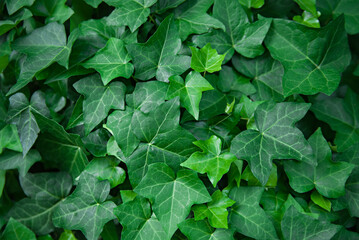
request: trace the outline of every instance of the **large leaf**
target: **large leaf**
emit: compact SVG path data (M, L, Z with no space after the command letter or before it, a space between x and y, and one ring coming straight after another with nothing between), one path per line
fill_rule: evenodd
M176 177L172 169L163 163L154 163L149 166L147 173L138 186L133 190L140 195L150 199L153 203L153 210L167 234L167 237L170 238L178 228L177 225L178 224L185 220L190 211L190 209L193 204L199 204L211 201L211 199L205 187L194 172L187 170L179 170Z
M25 6L31 6L34 2L36 0L25 0L21 1L13 0L5 0L8 13L11 15L21 8Z
M317 166L314 166L304 162L288 161L284 163L286 173L289 178L289 183L294 190L300 193L306 192L316 188L319 193L326 197L335 198L345 194L345 183L353 169L354 165L344 162L333 162L331 151L327 142L324 138L320 129L318 129L309 139L308 141L313 150Z
M124 109L124 99L126 87L122 82L113 82L105 87L100 79L99 75L95 74L84 78L74 84L74 88L81 94L85 97L83 104L84 119L85 127L85 133L88 134L103 120L107 117L108 114L111 109Z
M135 69L135 78L142 80L148 80L154 77L158 80L167 82L169 77L172 75L180 75L190 67L190 57L182 55L177 55L181 47L181 41L178 35L177 27L174 25L173 14L164 19L154 34L148 39L146 43L133 44L126 46L127 49L133 60Z
M87 239L92 240L98 239L104 225L109 221L115 218L112 210L117 206L112 202L106 200L110 190L110 185L108 181L100 181L95 177L88 173L83 173L80 178L79 183L74 192L57 206L53 214L52 219L55 226L67 229L82 231Z
M346 33L343 27L344 23L344 17L339 17L328 25L320 30L310 29L300 24L287 20L280 19L274 20L265 42L273 58L281 62L284 67L283 86L284 95L287 96L297 93L311 95L320 92L330 95L338 86L340 81L341 73L349 64L351 58ZM298 32L302 32L301 37L297 37Z
M306 162L310 164L314 164L311 147L305 139L301 131L293 126L295 122L299 121L305 115L311 104L301 103L289 103L291 102L273 104L269 102L259 105L254 116L258 130L254 130L250 129L242 132L233 139L231 146L231 152L235 154L238 158L247 160L254 175L258 179L262 185L266 184L272 169L272 159L294 159Z

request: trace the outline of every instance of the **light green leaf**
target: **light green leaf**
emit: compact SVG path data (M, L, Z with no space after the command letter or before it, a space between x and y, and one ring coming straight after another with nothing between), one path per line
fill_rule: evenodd
M272 166L272 159L294 159L303 161L314 164L313 155L311 148L300 130L294 127L294 123L304 117L311 104L302 103L286 102L274 104L269 102L259 105L254 116L256 124L258 130L254 130L250 129L242 132L235 137L232 141L231 148L231 152L235 154L238 158L247 160L254 176L259 180L262 185L266 184L271 172Z
M207 43L202 49L198 49L194 47L190 47L192 54L191 64L191 68L198 72L207 72L212 73L221 70L221 66L224 59L225 55L219 55L216 50L217 49L212 49L210 43Z
M85 97L83 104L84 119L85 127L85 135L89 134L100 122L106 118L108 114L111 109L124 109L124 98L126 87L122 82L114 82L105 87L100 79L99 75L95 74L84 78L74 84L74 89Z
M200 173L207 173L208 177L213 185L215 187L224 174L228 172L231 164L233 162L237 159L235 155L229 152L221 153L222 143L221 139L214 135L205 141L201 140L194 142L195 145L201 148L204 152L196 152L191 155L185 162L181 163L181 166L189 168L194 170Z
M36 236L35 235L32 231L22 224L12 218L10 218L3 233L2 232L1 239L4 240L25 240L23 239L30 240L36 240Z
M203 218L208 218L210 225L214 228L228 228L228 221L227 223L228 213L227 208L232 206L235 202L229 198L219 190L216 190L212 195L212 201L208 203L206 204L208 205L202 204L204 205L196 205L192 207L192 211L194 212L195 219L196 221L201 220L205 219Z
M281 62L284 67L283 85L284 95L287 96L297 93L311 95L320 92L330 95L339 85L341 74L349 64L351 57L347 40L347 36L344 29L344 17L339 17L325 27L318 30L314 29L309 29L306 27L289 20L278 19L274 20L265 42L273 58ZM300 38L296 36L297 32L303 32ZM312 50L308 52L309 47Z
M241 178L246 181L247 181L249 186L261 186L261 184L258 180L252 173L249 166L247 166L243 172ZM277 173L277 167L273 162L273 167L272 167L270 175L266 184L265 183L265 187L271 188L269 187L275 188L277 185L278 176Z
M77 240L75 236L71 230L64 230L64 232L60 235L59 240Z
M52 217L53 222L56 227L73 230L78 230L82 231L86 238L90 240L97 240L105 224L109 221L115 218L113 210L116 206L112 201L105 201L110 191L110 185L108 181L100 181L95 177L88 173L83 173L80 178L79 183L74 192L62 202L55 210Z
M314 187L322 195L329 198L337 198L345 194L345 183L350 175L354 167L352 164L345 162L333 162L331 150L320 129L318 129L309 139L308 141L312 148L314 153L314 158L317 163L317 167L303 162L297 162L291 160L284 162L285 171L289 178L290 185L296 192L303 193L312 190Z
M110 183L111 188L113 188L122 183L125 181L126 175L125 171L120 167L118 166L119 162L117 159L109 157L105 158L96 158L94 159L87 165L82 174L87 173L89 173L96 177L100 181L104 180L108 180Z
M45 21L45 23L54 22L58 22L63 24L65 22L74 14L74 12L71 8L66 5L67 0L55 0L51 1L43 0L38 0L32 5L31 10L34 15L38 16L47 17Z
M25 175L33 164L41 160L41 156L37 150L33 149L28 152L26 156L25 156L21 153L10 151L6 151L2 154L0 156L0 169L3 170L15 169L16 167L18 170L20 175L23 176Z
M332 224L326 222L322 222L304 214L299 212L293 205L286 210L285 214L281 223L281 227L284 238L289 240L300 239L306 240L321 239L331 239L341 228L341 226Z
M118 26L128 26L132 32L136 31L142 24L146 22L147 18L150 14L150 7L155 4L158 0L123 0L119 1L115 0L104 0L108 4L116 7L114 11L108 16L106 20L109 25Z
M317 15L316 4L316 0L294 0L300 7L302 10L310 12L311 14L315 16Z
M84 0L86 3L94 8L97 8L98 6L102 1L103 0Z
M0 154L2 153L4 148L19 152L22 152L22 146L19 137L17 129L15 125L9 124L0 130Z
M123 230L121 234L121 239L127 240L131 240L135 239L142 240L148 239L155 240L162 240L169 239L166 234L156 216L151 213L151 207L149 201L142 197L138 196L131 201L126 202L120 205L114 209L114 213L117 217L123 227Z
M7 32L18 25L20 22L31 17L32 15L32 14L28 9L24 9L22 10L16 14L10 17L5 20L1 20L0 23L0 36Z
M183 222L178 225L182 233L190 240L220 240L224 239L229 240L233 240L233 233L231 230L221 229L213 229L207 221L194 221L196 220L190 218Z
M86 68L93 68L100 73L103 84L106 85L115 78L120 77L129 78L132 74L134 69L132 64L128 62L131 60L125 48L124 43L122 40L114 38L110 38L107 43L105 47L99 50L95 55L95 56L91 58L82 64Z
M259 205L260 200L264 190L264 188L258 187L241 187L237 188L233 188L230 192L229 197L237 202L235 204L232 208L230 216L230 221L234 228L240 233L252 238L259 239L278 239L276 232L272 223L269 219L264 211Z
M9 98L10 103L9 108L7 121L12 124L16 125L18 132L23 151L23 155L26 156L26 155L35 142L38 136L40 130L33 113L39 113L49 117L49 111L45 103L45 98L44 94L40 91L36 91L32 96L29 102L26 96L22 93L18 93L14 95Z
M251 8L261 8L264 4L264 0L239 0L239 1L242 5L247 7L248 9Z
M173 15L170 15L165 18L152 36L148 39L146 43L131 44L126 46L129 53L133 60L135 69L135 78L142 80L148 80L156 76L156 80L167 82L169 77L173 75L180 75L188 69L190 65L190 57L182 55L177 55L181 47L181 41L178 34L177 28L173 20Z
M199 106L203 91L206 91L214 89L210 83L197 72L191 71L186 77L185 81L179 76L173 76L169 78L170 84L166 96L167 100L174 98L178 96L180 97L181 106L187 109L188 112L198 120L199 114Z
M27 6L31 6L34 2L36 0L24 0L20 1L16 0L5 0L8 13L11 15L23 7Z
M174 10L174 16L176 20L176 24L178 25L180 38L184 41L190 34L200 34L208 32L212 28L218 28L224 30L225 28L223 24L218 20L207 13L208 9L213 5L214 0L194 0L190 1L186 1Z
M326 210L329 212L331 211L331 202L327 199L325 198L316 191L313 191L311 195L310 196L311 200L317 205Z
M187 170L181 170L177 172L177 178L172 169L163 163L154 163L149 166L147 173L140 183L134 190L134 191L140 195L150 199L153 203L152 207L161 224L166 232L169 239L177 229L177 223L178 224L185 220L190 211L191 206L194 204L199 204L211 201L211 199L205 187L194 172Z

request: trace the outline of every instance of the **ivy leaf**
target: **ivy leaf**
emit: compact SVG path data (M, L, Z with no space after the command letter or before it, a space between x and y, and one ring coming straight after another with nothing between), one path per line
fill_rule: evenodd
M191 206L194 204L199 204L211 201L211 199L205 187L194 172L187 170L181 170L177 172L177 178L172 169L163 163L154 163L149 166L147 173L140 183L134 190L134 191L140 195L150 199L153 203L152 207L161 224L166 232L169 239L177 229L177 224L178 224L185 220L190 211Z
M179 99L175 98L160 105L155 109L147 114L140 111L136 111L132 120L132 131L141 142L139 146L129 158L125 160L128 169L129 177L132 186L137 186L146 173L149 165L153 163L160 162L166 163L172 168L176 170L180 169L180 164L188 158L197 148L191 143L196 140L192 135L192 134L180 127L179 122L180 113L179 104Z
M93 68L100 73L103 84L106 85L115 78L120 77L129 78L132 74L134 70L133 65L129 62L131 59L128 54L125 48L124 42L122 40L114 38L110 38L107 43L105 47L99 50L96 55L82 64L86 68Z
M309 216L299 212L294 206L290 206L287 210L284 215L283 219L281 223L281 228L285 239L313 239L313 237L316 239L331 239L341 228L341 226L336 225L321 221L315 219Z
M21 176L24 176L28 171L33 164L41 160L41 156L37 150L34 149L29 151L27 155L25 156L21 153L16 152L12 151L6 151L0 155L0 169L5 170L13 169L17 168Z
M8 240L21 240L25 239L30 240L36 240L36 237L34 233L29 229L25 226L14 219L12 218L10 218L6 226L6 227L1 236L1 239Z
M132 32L136 31L142 24L146 22L147 18L150 14L150 7L155 4L158 0L122 0L124 1L104 0L108 4L116 7L114 11L107 17L107 22L109 25L122 26L128 26Z
M74 84L74 89L85 97L83 104L84 119L85 127L85 135L89 134L100 122L106 118L108 114L111 109L124 109L124 99L126 87L122 82L114 82L105 87L100 79L99 75L95 74L84 78L80 80Z
M219 55L216 50L217 49L212 49L210 43L207 43L202 49L198 49L194 47L190 47L192 54L191 64L191 68L198 72L207 72L212 73L221 70L221 66L224 59L225 55Z
M6 20L1 20L0 23L0 35L2 35L15 27L22 21L30 18L31 16L32 18L32 14L28 9L24 9L10 17Z
M196 0L190 2L186 1L174 10L174 16L176 20L176 24L178 25L180 38L184 41L190 34L200 34L208 32L212 28L216 28L224 30L225 26L221 22L215 18L207 14L208 9L213 5L214 0Z
M94 8L97 8L98 6L102 1L103 0L84 0L86 3Z
M160 14L171 8L175 8L180 5L184 2L186 1L184 0L158 0L157 4L155 6L156 12Z
M311 200L317 205L326 210L329 212L331 211L331 202L327 199L325 198L316 191L313 191L311 195L310 196Z
M336 135L334 143L337 145L338 151L344 151L353 145L359 142L359 112L357 111L359 99L358 95L354 93L350 88L348 90L344 99L333 97L329 97L313 98L313 104L311 110L315 115L318 119L328 123L333 130L336 131Z
M61 203L62 199L68 195L72 186L72 179L66 172L59 172L57 173L43 173L33 174L29 173L20 179L21 185L26 195L31 198L25 198L15 203L9 212L8 215L33 230L37 235L44 235L54 231L54 226L51 220L54 209Z
M11 15L23 7L27 6L31 6L34 2L36 0L25 0L21 1L13 0L5 0L6 5L9 15Z
M117 143L123 152L126 157L130 156L132 152L136 149L140 141L132 131L133 127L132 122L133 116L136 111L140 111L144 113L147 113L156 108L162 103L164 102L168 86L165 83L157 81L148 81L150 82L140 83L136 84L135 91L131 94L126 96L126 101L128 105L124 111L115 111L109 115L106 126L111 131L115 138Z
M203 91L206 91L214 89L210 83L198 73L191 71L186 77L185 81L179 76L172 76L169 78L170 84L166 96L167 100L174 98L178 96L180 97L180 101L182 106L187 109L188 112L198 120L199 114L199 106Z
M29 102L26 96L22 93L18 93L10 97L10 102L7 121L12 124L16 125L18 132L23 151L23 156L27 156L26 155L35 142L38 136L40 130L33 113L36 112L44 115L49 117L50 114L45 102L45 95L40 91L36 91L32 96Z
M54 225L61 228L73 230L78 230L82 231L86 238L90 240L95 240L99 237L104 225L109 221L115 218L113 210L116 206L112 201L105 201L110 191L110 185L108 181L100 181L95 177L88 173L83 173L79 179L79 183L74 192L61 203L54 211L52 218Z
M269 50L273 58L281 62L284 67L283 85L284 95L287 96L297 93L311 95L320 92L330 95L339 85L341 73L349 64L351 57L347 40L347 36L344 29L344 17L339 17L325 27L318 30L308 28L292 21L280 19L273 20L272 28L269 32L265 43ZM302 38L292 38L298 32L303 32ZM314 49L308 53L308 48ZM296 70L301 69L301 71Z
M228 196L236 202L231 211L230 217L230 221L236 230L237 231L249 237L257 239L278 239L276 232L272 223L269 219L264 211L259 205L260 200L264 190L264 188L258 187L241 187L237 188L233 188L230 192Z
M71 8L66 5L66 0L56 0L49 2L45 0L38 0L36 1L35 1L31 8L32 12L37 16L42 16L47 17L45 21L46 23L53 22L59 22L62 24L68 20L74 13L74 12Z
M183 222L178 225L182 233L190 240L220 240L224 239L233 240L233 233L231 230L223 229L216 229L212 228L210 224L206 221L194 221L196 220L190 218Z
M250 23L246 13L241 5L239 1L223 0L215 0L213 10L213 16L219 20L224 24L226 30L214 30L211 32L203 35L199 35L194 41L198 46L203 46L209 43L221 54L226 54L226 60L230 59L233 55L234 51L236 51L242 55L248 57L253 58L264 53L264 49L262 43L268 31L271 24L271 19L267 19L263 18L253 23Z
M227 223L228 213L227 208L232 206L232 205L236 203L225 195L219 189L212 194L212 201L208 203L206 204L208 205L202 204L204 205L196 205L192 207L192 211L194 212L195 219L196 221L201 220L208 218L210 225L215 228L228 228L228 221Z
M9 124L0 130L0 154L2 153L4 148L19 152L22 152L22 146L19 137L17 129L15 125L11 124Z
M272 159L294 159L304 161L311 164L314 164L311 148L306 140L300 130L294 127L294 123L304 117L311 104L301 103L285 102L276 104L269 102L258 106L254 116L256 124L258 130L254 130L250 129L242 132L235 137L232 141L231 148L231 152L235 154L238 158L247 160L254 176L259 180L262 185L266 184L272 169Z
M108 180L110 183L111 188L113 188L122 183L125 181L126 175L125 171L120 167L118 166L119 162L119 161L113 158L108 157L106 158L96 158L92 160L91 161L86 167L83 172L89 173L96 177L100 181L104 180Z
M300 193L306 192L311 190L314 188L321 194L329 198L336 198L345 194L345 183L350 175L354 167L354 165L344 162L332 162L332 154L329 146L322 134L321 129L318 129L308 140L308 141L312 148L314 153L314 158L317 163L317 167L304 162L288 161L284 162L285 171L289 178L290 186L296 191Z
M241 4L249 9L250 8L261 8L264 4L264 0L239 0L239 1Z
M177 28L174 23L173 15L170 15L164 19L154 34L150 37L146 43L131 44L126 46L127 49L133 60L135 69L135 78L142 80L148 80L156 76L156 80L167 82L169 77L173 75L180 75L188 69L190 65L190 60L189 56L177 55L181 47L181 41L178 34Z
M204 151L202 152L196 152L191 155L185 162L181 163L181 166L189 168L194 170L200 173L207 173L210 180L214 187L215 187L224 174L228 172L231 164L233 162L237 159L235 155L229 152L221 153L222 143L221 139L214 135L209 138L209 139L204 141L200 140L193 143Z
M123 227L123 230L121 234L121 239L127 240L138 239L147 239L160 240L167 239L167 235L157 218L151 212L151 207L149 201L142 197L138 196L134 200L126 202L120 205L114 209L114 213L117 217Z

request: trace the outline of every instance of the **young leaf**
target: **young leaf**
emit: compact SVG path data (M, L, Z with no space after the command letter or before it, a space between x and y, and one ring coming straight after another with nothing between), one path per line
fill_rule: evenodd
M133 65L129 62L131 59L128 54L125 48L124 42L122 40L114 38L110 38L107 43L105 47L99 50L96 55L82 64L86 68L93 68L100 73L103 84L106 85L115 78L120 77L129 78L132 74L134 70Z
M169 77L173 75L180 75L188 69L190 65L190 60L189 56L177 55L181 47L181 41L178 35L177 29L173 20L173 15L170 15L164 19L154 34L150 37L146 43L131 44L126 46L129 53L133 60L135 69L135 78L142 80L148 80L156 76L156 80L167 82Z
M108 114L111 109L124 109L124 99L126 87L122 82L114 82L105 87L100 79L99 75L95 74L84 78L74 84L74 89L85 97L83 104L84 119L85 127L85 135L89 134L100 122L106 118Z
M192 207L192 211L194 212L195 219L196 221L201 220L208 218L210 225L215 228L228 228L228 221L227 223L228 213L227 208L232 206L235 202L229 198L225 195L219 190L218 190L212 194L212 201L208 203L206 204L208 205L196 205Z
M276 232L272 223L269 219L264 211L259 205L260 200L264 190L264 188L258 187L241 187L237 188L233 188L230 192L229 197L237 202L235 204L232 208L230 216L230 220L236 230L237 231L249 237L257 239L278 239Z
M343 27L344 21L344 17L339 17L325 27L318 30L308 28L292 21L280 19L274 20L265 42L273 58L281 62L284 67L283 85L284 95L287 96L297 93L311 95L320 92L330 95L338 86L341 73L349 64L351 57L348 44L347 36ZM300 37L296 37L296 32L304 32Z
M201 140L194 142L195 145L201 148L204 152L196 152L191 155L185 162L181 163L181 166L189 168L194 170L200 173L207 173L210 180L214 187L215 187L224 174L228 172L230 167L231 163L237 160L236 156L229 152L221 153L222 143L221 139L214 135L205 141Z
M187 219L187 220L179 224L178 226L182 233L190 240L199 240L197 239L206 240L220 240L224 239L229 240L233 240L233 233L231 230L223 229L215 229L210 226L207 221L196 221L193 219Z
M203 48L199 49L198 49L194 47L190 47L192 54L191 64L191 68L198 72L207 72L212 73L221 70L221 66L224 59L225 55L219 55L216 50L217 49L212 49L210 43L207 43Z
M316 191L314 191L310 196L311 200L317 205L326 210L329 212L331 211L331 202L327 199L325 198Z
M238 158L247 160L254 176L259 180L262 185L266 184L272 169L272 159L295 159L307 162L307 163L314 164L311 148L306 140L300 130L294 127L294 123L304 117L310 106L309 104L303 103L292 103L288 102L275 104L270 102L259 105L254 116L258 130L254 130L250 129L240 133L233 140L231 146L231 152L235 154Z
M211 201L211 199L205 187L194 172L187 170L181 170L177 172L177 178L172 169L163 163L154 163L149 166L147 173L140 183L140 184L133 190L140 195L150 199L153 203L153 210L167 234L167 237L170 238L178 228L177 225L178 224L185 220L190 211L190 209L193 204L199 204Z
M173 76L169 78L170 84L166 95L166 99L169 100L178 96L180 97L180 101L182 106L187 109L188 112L197 120L199 116L199 104L202 96L202 92L214 89L210 83L198 73L191 71L186 77L185 81L179 76Z
M350 175L354 167L352 164L345 162L333 162L331 150L320 129L318 129L309 139L308 141L312 148L314 153L314 158L317 163L317 167L304 162L297 162L292 160L284 162L285 171L289 178L290 186L296 191L300 193L306 192L316 188L317 191L324 196L330 198L337 198L345 194L345 183Z
M74 192L62 202L55 210L52 217L53 222L56 227L73 230L78 230L82 231L87 239L92 240L98 239L104 225L109 221L115 218L112 210L117 206L112 202L106 200L110 190L110 185L108 181L100 181L95 177L88 173L83 173L80 178L79 183Z
M2 153L4 148L19 152L22 152L22 146L19 137L17 129L15 125L9 124L0 130L0 154Z
M35 235L32 231L22 224L12 218L10 218L6 226L6 227L1 236L1 239L8 240L21 240L25 239L30 240L36 240L36 236Z

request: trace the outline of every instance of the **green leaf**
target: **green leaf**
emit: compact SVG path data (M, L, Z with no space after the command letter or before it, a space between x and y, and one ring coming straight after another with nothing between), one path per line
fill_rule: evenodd
M224 59L225 55L219 55L216 50L217 49L212 49L210 43L207 43L203 48L199 49L198 49L194 47L190 47L192 54L191 64L191 68L198 72L207 72L212 73L221 70L221 66Z
M326 197L332 198L336 198L345 194L345 183L350 175L354 167L352 164L344 162L332 162L332 154L329 146L322 134L321 129L318 129L309 139L308 141L312 148L317 166L310 165L304 162L288 161L284 162L285 171L289 178L290 186L296 191L300 193L306 192L311 190L314 188L321 194Z
M0 156L0 169L5 170L13 169L17 168L21 176L24 176L28 171L33 164L41 160L41 156L37 150L34 149L29 151L27 155L25 156L21 153L10 151L6 151L2 154Z
M281 227L284 238L289 240L294 239L331 239L341 228L340 226L332 224L326 222L322 222L304 214L299 212L294 206L290 206L286 212L281 223Z
M70 129L77 126L84 124L83 121L83 101L84 97L81 95L76 102L75 106L74 107L70 118L67 124L66 130Z
M120 77L129 78L132 74L134 69L132 64L128 62L131 60L125 48L124 42L122 40L114 38L110 38L107 43L105 47L99 50L96 55L82 64L86 68L93 68L100 73L103 84L106 85L115 78Z
M231 230L221 229L215 229L211 227L207 221L194 221L196 220L190 218L183 222L178 225L182 233L190 240L223 240L221 239L233 240L233 233Z
M36 91L32 96L29 102L26 96L22 93L18 93L10 97L10 102L8 114L8 122L16 125L18 132L23 151L23 155L26 156L26 155L35 142L38 136L40 130L35 118L33 114L37 112L46 116L49 116L49 111L45 103L45 95L40 91Z
M134 191L140 195L150 199L153 203L152 207L162 226L166 232L169 239L177 229L177 224L178 224L185 220L190 211L191 206L194 204L199 204L211 201L211 199L205 187L194 172L187 170L181 170L177 172L177 178L172 169L163 163L154 163L149 166L147 173L140 183L134 190Z
M105 87L100 79L99 75L95 74L84 78L74 84L74 89L85 97L83 104L84 119L85 127L85 135L89 134L100 122L106 118L108 114L111 109L124 109L124 99L126 87L122 82L113 82Z
M233 188L230 192L229 197L237 202L235 204L232 208L230 216L230 221L235 229L240 233L252 238L259 239L278 239L276 232L272 223L269 219L264 211L259 205L260 200L263 193L264 189L260 187L241 187L237 188Z
M8 13L11 15L23 7L27 6L31 6L34 2L36 0L25 0L21 1L15 0L5 0Z
M284 95L287 96L297 93L311 95L320 92L330 95L339 86L341 72L348 66L351 58L347 41L347 36L343 28L344 22L344 17L339 17L321 30L309 29L292 21L280 19L274 20L265 42L273 58L281 62L284 67L283 85ZM295 37L297 32L304 32L300 37ZM310 52L306 51L310 48Z
M135 73L135 78L142 80L148 80L156 76L156 80L167 82L169 77L172 75L180 75L188 69L190 65L190 60L189 56L177 55L181 47L181 41L179 37L178 32L173 20L173 15L168 15L161 23L154 34L148 39L146 43L131 44L126 46L129 53L133 60L134 66L136 70Z
M71 8L66 5L66 0L58 0L50 1L42 0L38 0L32 5L31 9L34 15L39 16L47 17L45 21L46 23L53 22L59 22L63 24L65 22L74 14L74 12Z
M27 9L26 9L21 10L21 11L5 20L0 21L0 36L7 32L18 25L20 22L31 17L32 15L32 13Z
M97 177L98 180L108 180L110 183L111 188L113 188L122 183L125 181L126 175L125 171L120 167L118 166L119 162L119 161L113 158L108 157L106 158L96 158L94 159L87 165L82 174L87 173L89 173L96 177Z
M230 167L231 163L237 160L236 156L229 152L221 153L222 143L221 139L214 135L209 138L209 139L204 141L200 140L193 143L204 151L202 152L196 152L191 155L185 162L181 163L181 166L189 168L194 170L200 173L207 173L208 177L213 185L215 187L224 174L228 172Z
M168 239L166 232L163 229L161 225L156 216L151 213L151 207L149 202L144 198L137 196L131 201L126 202L120 205L114 209L114 213L117 217L123 227L123 230L121 234L121 239L127 240L138 239L146 239L161 240Z
M187 109L188 112L198 120L199 114L199 106L203 91L206 91L214 89L210 83L198 73L191 71L186 77L185 81L179 76L173 76L169 78L170 84L166 95L166 99L169 100L176 97L180 97L181 106Z
M75 236L71 230L64 230L64 231L60 236L59 240L77 240Z
M213 10L213 16L222 22L225 27L225 31L221 30L213 30L212 32L202 35L197 36L194 42L201 47L209 43L221 54L226 54L226 60L230 59L233 56L234 50L244 56L252 58L260 55L264 53L264 49L262 43L268 31L271 24L271 19L267 19L263 18L253 23L250 23L246 13L241 5L239 1L225 0L215 0Z
M116 7L116 9L108 16L106 20L109 25L120 26L128 26L132 32L136 31L142 24L146 22L147 18L150 14L150 7L155 4L158 0L124 0L120 1L112 0L104 0L108 4Z
M107 151L106 146L108 139L109 134L108 133L105 129L99 129L97 130L92 132L88 135L86 137L82 138L82 140L85 146L91 153L93 155L96 157L103 157L106 155Z
M317 14L316 7L316 0L294 0L300 7L302 10L310 12L311 14L315 15Z
M271 172L272 166L272 159L294 159L303 161L314 164L311 148L300 130L294 127L294 123L304 117L310 106L309 104L303 103L295 103L287 102L285 103L264 103L258 106L254 117L258 130L254 130L250 129L242 132L233 139L231 146L231 152L235 154L238 158L247 160L254 176L259 180L262 185L266 184Z
M175 8L187 0L158 0L157 5L156 3L156 8L155 8L157 13L162 13L171 8Z
M214 0L195 0L190 2L186 1L174 10L174 16L176 20L176 24L178 25L180 38L184 41L190 34L200 34L208 32L212 28L220 29L224 30L225 28L223 24L218 20L207 13L208 9L213 5Z
M6 240L21 240L25 239L30 240L36 240L36 236L35 235L32 231L22 224L12 218L11 217L6 226L6 227L1 236L1 239Z
M252 173L249 166L247 166L243 172L241 178L246 181L247 181L249 186L261 186L261 184L258 180ZM265 183L265 187L271 187L275 188L277 185L278 176L277 171L277 167L274 163L270 174L270 175L266 184Z
M94 8L97 8L98 6L102 1L103 0L84 0L86 3Z
M19 152L22 152L22 146L19 137L17 129L15 125L9 124L11 125L6 125L5 127L0 130L0 154L2 153L4 148Z
M52 215L54 210L69 193L72 186L72 179L67 173L63 172L57 173L44 173L32 174L28 173L25 177L20 178L20 182L25 194L30 198L25 198L15 203L7 215L12 217L32 230L39 235L44 235L54 231L54 226L51 220Z
M239 1L242 5L247 7L248 9L251 8L261 8L264 4L264 0L239 0Z
M228 228L228 221L227 223L228 213L227 208L232 206L235 202L229 198L225 195L219 189L212 194L212 201L208 203L206 204L208 205L196 205L192 207L192 211L194 212L195 219L196 221L201 220L205 219L203 218L208 218L210 225L214 228Z
M311 110L315 115L318 119L328 123L333 130L336 131L336 135L334 143L337 145L338 151L344 151L353 145L359 142L359 113L357 110L357 105L359 98L357 94L350 89L349 88L344 99L333 97L323 97L323 96L313 99L313 105L311 108Z
M56 227L73 230L78 230L82 231L86 238L90 240L94 240L98 239L104 225L109 221L115 218L112 210L117 206L112 202L106 200L110 190L110 185L108 181L100 181L95 177L88 173L83 173L79 179L79 183L74 192L62 202L55 210L52 217L53 222Z
M311 200L317 205L326 210L329 212L331 211L331 202L327 199L325 198L316 191L314 191L310 196Z

